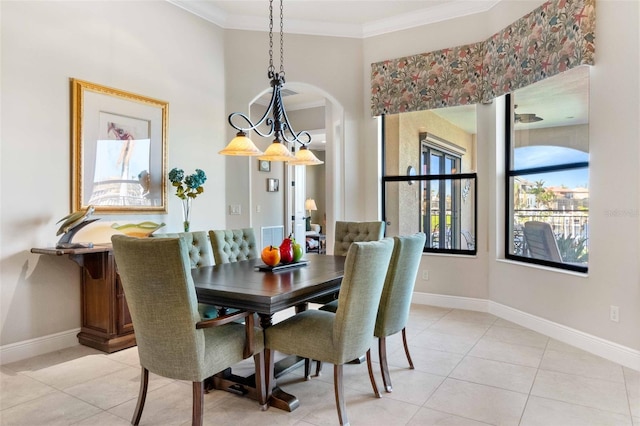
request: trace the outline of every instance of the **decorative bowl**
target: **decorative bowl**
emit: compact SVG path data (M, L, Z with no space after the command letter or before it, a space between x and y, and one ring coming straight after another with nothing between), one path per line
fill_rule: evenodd
M158 229L166 225L164 223L158 224L154 222L150 221L145 221L145 222L125 224L121 225L114 223L111 227L129 236L144 238L149 236Z

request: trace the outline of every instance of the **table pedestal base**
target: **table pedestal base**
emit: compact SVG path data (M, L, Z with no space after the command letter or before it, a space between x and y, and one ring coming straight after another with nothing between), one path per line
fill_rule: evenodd
M205 389L210 390L214 389L228 391L242 396L246 396L254 400L258 401L258 396L255 385L255 375L244 377L233 374L232 369L229 368L205 380ZM267 404L275 408L290 412L299 407L299 400L293 395L289 394L276 386L272 391L271 397ZM275 363L275 375L276 379L300 367L304 362L304 358L293 356L289 356Z

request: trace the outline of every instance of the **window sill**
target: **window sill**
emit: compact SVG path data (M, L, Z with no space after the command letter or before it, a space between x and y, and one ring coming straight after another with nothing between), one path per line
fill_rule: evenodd
M531 268L542 270L574 276L584 278L589 278L588 272L585 273L558 268L550 267L547 266L513 260L507 259L499 258L495 260L500 263L504 263L514 265Z

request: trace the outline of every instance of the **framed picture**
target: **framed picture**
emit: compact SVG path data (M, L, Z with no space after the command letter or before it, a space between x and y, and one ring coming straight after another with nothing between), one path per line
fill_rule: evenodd
M270 172L271 168L271 162L267 160L258 160L258 170L262 172Z
M277 179L276 179L271 178L267 179L267 191L270 192L278 192L279 190L279 180Z
M72 114L71 119L72 149L72 211L83 210L93 204L97 213L166 213L166 149L168 106L166 102L76 79L71 79Z

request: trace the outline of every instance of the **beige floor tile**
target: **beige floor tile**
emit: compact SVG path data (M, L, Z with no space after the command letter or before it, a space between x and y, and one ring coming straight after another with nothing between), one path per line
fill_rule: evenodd
M483 337L489 340L494 340L507 343L516 344L535 347L545 349L549 340L548 337L536 332L522 328L518 328L498 326L494 324Z
M528 394L531 388L536 375L537 369L535 368L467 356L458 365L449 377L470 382L487 385L518 392Z
M65 389L65 392L102 409L107 410L128 401L137 399L140 387L141 369L133 367L128 367L117 372L82 383ZM150 374L148 388L148 393L172 382L174 380Z
M517 425L525 406L527 395L493 387L447 378L431 397L424 406L430 408L463 417L491 424L508 426L509 425Z
M540 369L537 375L531 393L533 395L618 413L623 414L629 414L629 406L624 384L605 380L591 378L544 370Z
M623 372L626 386L630 409L632 416L640 418L640 372L623 367Z
M634 417L636 416L632 417L632 421L634 426L640 426L640 417Z
M71 347L30 358L12 363L3 365L5 367L17 372L40 370L45 368L62 364L68 361L74 360L85 356L94 355L102 356L104 353L95 349L82 345L78 345Z
M530 396L520 426L550 426L554 425L563 426L602 426L606 425L617 426L629 426L632 424L629 416L568 403L534 396Z
M439 426L484 426L489 423L486 423L464 418L459 416L434 410L427 408L421 408L414 416L407 425L410 426L438 425Z
M140 367L138 351L137 345L136 346L109 354L105 354L106 357L111 360L116 361L135 367Z
M589 353L579 348L557 340L550 338L547 348L549 350L554 350L566 352L579 353Z
M614 381L622 383L624 382L622 367L620 365L591 354L584 352L566 352L549 349L545 351L540 368L548 370L594 378Z
M21 373L61 390L100 377L110 374L123 369L130 368L125 364L108 359L102 354L92 354L83 356L56 364L40 368L21 371Z
M452 310L449 308L445 308L433 306L426 305L412 304L410 310L410 319L421 319L429 321L435 321L440 319Z
M479 338L483 336L489 328L491 324L479 324L471 322L454 320L443 318L430 326L427 330L453 335L474 338Z
M462 336L454 335L443 332L435 331L431 329L427 329L409 340L410 349L413 347L422 347L431 349L459 354L465 354L470 351L477 342L480 337L468 336Z
M497 318L493 325L503 327L515 328L524 330L528 330L527 328L520 325L507 320L501 318Z
M15 372L1 366L0 371L0 410L6 409L56 391L55 389L49 386L27 376Z
M465 322L469 322L474 324L491 325L498 319L495 315L484 312L472 311L467 310L453 309L442 318L444 320L458 321Z
M130 418L126 420L112 414L103 411L80 422L74 424L74 426L126 426L130 425Z
M80 421L99 413L100 409L77 399L60 391L55 392L1 411L2 426L12 426L16 425L33 426L41 425L45 426L69 425Z
M192 411L192 387L191 383L175 381L167 385L148 392L146 399L145 406L141 418L140 425L179 425L186 421L190 422ZM138 399L132 399L111 409L108 412L121 418L127 419L131 419ZM214 391L205 395L204 402L204 410L208 411L222 402L231 394L221 391Z
M544 353L544 349L495 341L482 337L468 354L470 356L504 362L531 367L538 367Z
M420 371L390 366L390 374L392 386L392 393L385 392L381 376L378 368L376 376L378 386L383 398L389 398L405 402L416 405L423 405L443 381L444 377Z
M442 376L448 376L463 358L463 355L440 351L424 348L416 348L411 350L411 356L416 370ZM401 359L401 355L397 350L390 359L394 360L388 363L395 366L401 366L404 364L397 365L396 360Z

